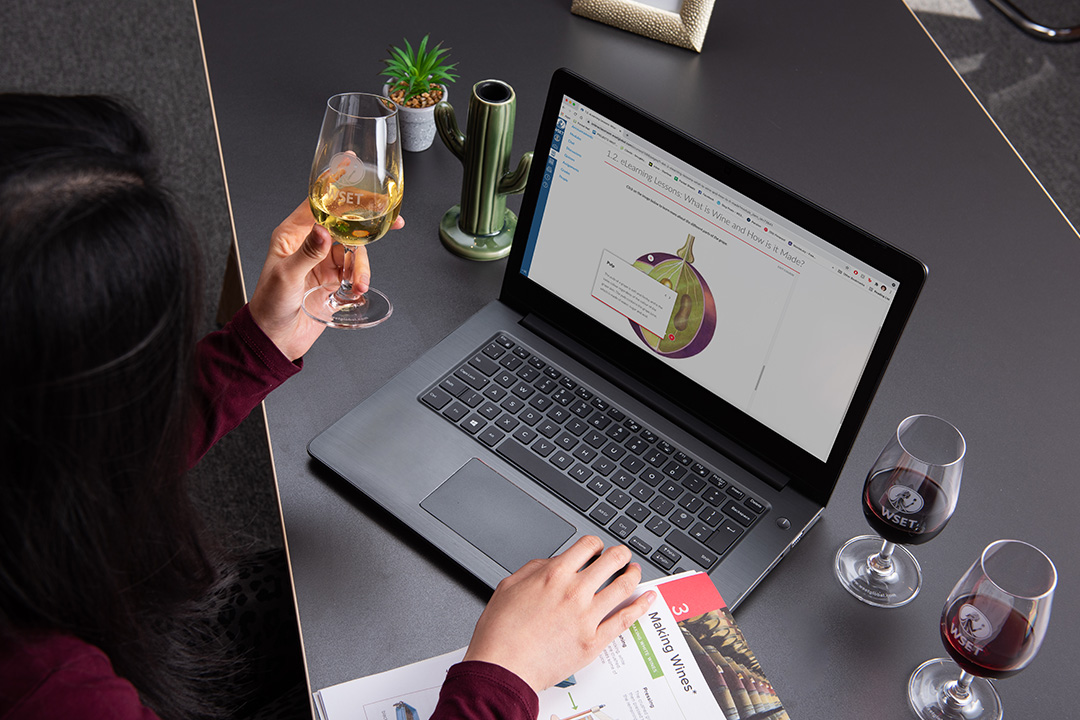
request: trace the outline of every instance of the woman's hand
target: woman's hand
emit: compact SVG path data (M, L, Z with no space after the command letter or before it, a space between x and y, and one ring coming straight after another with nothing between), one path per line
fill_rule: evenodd
M308 202L304 201L273 231L267 257L249 306L254 321L286 356L293 361L304 355L325 328L323 324L310 319L302 310L303 297L309 289L318 285L340 282L344 248L334 244L328 230L315 223ZM366 247L356 247L352 283L361 292L366 292L371 279ZM399 216L391 228L398 229L404 226L404 220Z
M616 612L611 612L629 598L640 580L640 565L630 564L631 552L624 546L613 546L604 551L602 541L592 536L584 536L562 554L549 559L533 560L499 584L479 620L464 659L491 662L512 671L538 692L566 678L587 664L647 610L657 593L650 591ZM618 577L600 591L600 586L621 569Z

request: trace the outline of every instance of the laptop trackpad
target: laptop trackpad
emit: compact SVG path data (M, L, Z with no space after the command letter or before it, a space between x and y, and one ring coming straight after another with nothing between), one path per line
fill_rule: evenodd
M423 500L421 506L508 571L513 573L531 559L549 557L575 533L577 529L478 459L473 458Z

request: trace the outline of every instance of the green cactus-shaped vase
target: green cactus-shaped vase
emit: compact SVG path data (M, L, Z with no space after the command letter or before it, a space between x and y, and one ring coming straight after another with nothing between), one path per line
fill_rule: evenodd
M494 260L504 257L509 253L517 223L517 216L506 207L506 196L522 192L526 185L533 153L525 153L512 173L509 167L517 98L509 85L499 80L484 80L473 85L468 111L467 134L460 133L453 107L447 102L438 103L435 110L436 127L444 143L461 161L464 168L461 201L446 212L440 223L440 236L443 243L452 252L472 260Z

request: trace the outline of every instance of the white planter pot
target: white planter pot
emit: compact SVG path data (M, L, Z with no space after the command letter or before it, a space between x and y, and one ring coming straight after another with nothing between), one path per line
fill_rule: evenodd
M402 149L411 152L419 152L427 149L432 145L436 132L434 117L434 106L423 108L411 108L394 103L398 109L399 128L402 134ZM439 85L443 92L442 100L448 100L448 90L445 86ZM389 97L390 84L383 86L384 95Z

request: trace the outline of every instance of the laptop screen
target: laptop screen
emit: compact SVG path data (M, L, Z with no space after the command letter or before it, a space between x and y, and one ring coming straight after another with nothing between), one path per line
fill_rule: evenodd
M879 331L899 288L898 280L848 254L794 222L623 127L577 99L563 95L520 272L624 338L640 352L652 354L673 369L823 461L827 459Z
M501 300L591 352L592 366L626 389L709 444L781 484L794 481L804 493L824 503L836 481L925 280L923 263L565 69L553 74Z

